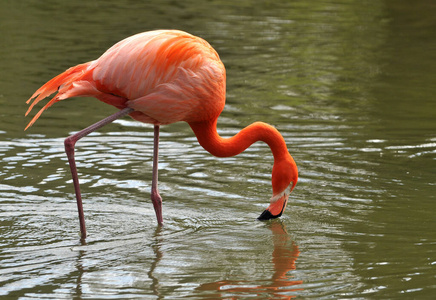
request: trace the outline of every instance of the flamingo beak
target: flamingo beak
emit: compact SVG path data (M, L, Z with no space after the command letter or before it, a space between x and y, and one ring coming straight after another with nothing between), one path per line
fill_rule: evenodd
M284 211L286 207L288 200L289 194L285 194L282 196L277 200L269 205L269 206L257 219L262 221L280 217Z

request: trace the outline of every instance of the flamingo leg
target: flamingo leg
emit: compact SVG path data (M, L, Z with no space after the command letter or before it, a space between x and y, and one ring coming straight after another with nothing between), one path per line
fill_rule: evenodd
M163 225L162 210L162 199L159 193L158 188L158 167L159 133L160 125L154 125L154 139L153 162L152 182L151 193L151 199L153 204L157 219L159 225Z
M79 217L81 238L85 239L87 235L86 230L82 201L76 165L74 155L74 147L76 142L80 139L86 136L100 128L110 123L119 118L120 118L135 110L131 108L124 108L116 113L76 133L66 138L64 142L66 152L71 170L72 176L76 197Z

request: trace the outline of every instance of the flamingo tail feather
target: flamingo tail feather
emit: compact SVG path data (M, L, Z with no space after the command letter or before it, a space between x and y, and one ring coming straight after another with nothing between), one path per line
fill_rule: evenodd
M61 100L72 96L72 93L68 93L69 90L74 87L74 83L83 80L87 73L88 68L90 64L88 61L88 63L80 64L76 66L70 68L64 72L51 79L37 90L26 102L27 104L31 103L29 107L25 114L27 116L33 108L38 103L45 98L56 92L58 92L55 97L48 102L32 119L26 127L25 130L31 126L37 120L44 110L45 110L55 103Z

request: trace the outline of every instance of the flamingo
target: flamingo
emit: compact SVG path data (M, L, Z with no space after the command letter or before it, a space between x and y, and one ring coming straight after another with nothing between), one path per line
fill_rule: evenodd
M32 126L42 113L56 102L73 97L94 97L119 109L116 113L66 138L64 144L72 176L78 209L81 236L84 240L87 235L82 200L74 155L74 148L77 141L94 131L126 115L138 121L154 125L154 141L151 196L158 224L162 225L162 200L158 188L158 151L160 126L181 121L187 122L196 136L200 145L211 154L218 157L228 157L237 155L257 141L262 141L269 145L274 158L272 173L272 195L269 205L257 219L264 220L280 217L286 208L290 192L294 189L298 179L298 172L296 164L289 152L283 137L275 127L262 122L256 122L244 128L233 137L223 138L217 132L217 120L225 105L226 74L224 66L217 53L208 42L201 38L179 30L156 30L137 34L122 40L111 47L98 59L72 67L50 80L37 90L26 102L30 105L25 115L27 116L34 106L45 98L56 92L55 96L41 108L28 124L25 130Z

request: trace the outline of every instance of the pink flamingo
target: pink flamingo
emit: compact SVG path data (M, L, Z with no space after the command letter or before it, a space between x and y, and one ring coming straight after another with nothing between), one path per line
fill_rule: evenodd
M296 165L281 134L273 126L260 122L256 122L248 126L231 138L223 138L217 134L217 120L225 105L226 74L224 66L215 50L205 40L181 31L173 30L157 30L137 34L122 40L110 48L98 59L72 67L49 81L34 93L27 103L34 99L26 113L26 116L37 103L53 93L58 92L31 120L26 129L38 119L42 112L58 101L77 96L94 97L119 109L116 113L66 138L65 145L74 185L79 215L81 237L86 239L86 230L81 196L74 154L75 143L83 137L118 118L129 115L136 120L154 125L154 146L151 197L158 223L162 225L162 199L158 190L158 147L160 126L180 121L186 121L194 132L201 146L213 155L220 157L234 156L242 152L256 141L262 141L268 144L274 157L274 163L272 171L272 190L273 194L268 207L257 219L264 220L280 217L287 204L289 195L297 183L298 173Z

